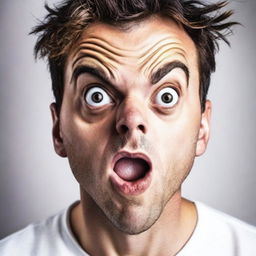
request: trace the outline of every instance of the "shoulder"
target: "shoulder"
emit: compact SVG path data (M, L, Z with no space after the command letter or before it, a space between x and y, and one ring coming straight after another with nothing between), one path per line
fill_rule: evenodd
M247 223L229 215L217 210L207 206L205 204L198 202L196 202L196 204L198 212L198 217L201 219L198 221L202 223L200 224L205 224L213 230L220 229L227 229L231 231L235 234L239 236L241 236L245 234L250 237L252 236L255 240L256 238L256 227L253 226Z
M32 224L21 230L7 237L0 241L0 255L17 255L21 253L23 255L35 255L34 253L41 247L47 245L50 237L53 237L54 233L54 227L57 223L54 223L60 219L61 214L53 216L44 221Z
M255 227L244 222L227 214L221 212L217 210L211 208L199 202L196 202L196 206L198 214L198 221L197 226L191 238L191 245L195 248L199 248L199 243L201 245L199 250L203 250L208 251L208 255L230 255L245 256L256 255L256 229Z
M64 210L53 216L52 216L45 220L37 223L32 224L21 230L7 237L0 241L0 255L3 256L7 255L10 256L23 255L30 256L35 255L39 256L56 255L74 255L69 252L72 247L73 238L67 227L67 217L70 207Z

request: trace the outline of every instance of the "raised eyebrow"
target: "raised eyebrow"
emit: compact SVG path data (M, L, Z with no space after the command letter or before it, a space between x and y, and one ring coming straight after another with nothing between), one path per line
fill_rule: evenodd
M103 82L107 84L112 84L110 80L106 74L105 73L105 72L100 69L98 69L94 67L87 65L78 65L74 70L71 79L71 81L76 81L79 76L80 75L86 73L90 74L96 77L102 81Z
M174 61L166 64L161 67L156 71L153 73L152 74L150 80L151 80L151 84L155 84L159 82L160 80L174 69L177 68L181 68L184 72L186 75L187 80L187 84L188 84L189 78L189 70L187 66L183 63L179 61Z

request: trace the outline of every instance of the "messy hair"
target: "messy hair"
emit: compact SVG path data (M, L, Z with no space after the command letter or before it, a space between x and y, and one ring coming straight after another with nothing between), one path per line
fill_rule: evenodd
M45 7L48 13L43 21L32 30L30 34L39 34L34 50L36 57L47 57L52 81L52 87L58 110L60 110L64 91L64 68L67 57L72 47L79 39L84 29L90 24L94 22L101 22L117 26L119 26L144 19L153 15L158 15L168 17L181 25L193 41L197 49L200 79L200 89L199 93L200 97L202 111L204 111L207 94L209 88L211 73L215 71L215 54L219 47L218 43L219 39L229 44L227 37L231 32L231 28L236 22L225 21L234 13L231 11L220 11L226 6L227 1L211 4L204 3L200 0L65 0L59 5L51 8L45 3Z

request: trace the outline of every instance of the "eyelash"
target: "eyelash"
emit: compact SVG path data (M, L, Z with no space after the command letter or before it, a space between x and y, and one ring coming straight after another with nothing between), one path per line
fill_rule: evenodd
M110 92L110 90L103 85L99 83L95 83L87 85L86 85L83 90L83 94L82 92L83 98L89 90L94 87L98 87L102 89L110 96L113 101L114 101L114 97L112 92Z
M109 90L109 88L103 84L99 83L91 83L93 84L86 85L84 86L82 95L83 99L83 100L85 103L84 99L86 95L87 92L92 88L96 86L106 91L106 92L112 100L114 104L115 104L122 100L123 97L120 94L119 97L113 95L115 94ZM181 89L179 85L174 85L169 83L161 86L154 92L150 98L152 104L153 103L154 105L154 100L157 94L163 89L169 87L176 91L176 94L177 92L179 99L181 96ZM117 92L114 93L117 94ZM177 102L176 106L178 104ZM173 108L175 107L174 105ZM120 100L117 100L118 99ZM178 101L179 103L179 100Z
M153 95L154 98L162 89L167 88L168 88L168 87L173 89L173 91L174 89L180 98L181 96L181 90L180 86L176 85L178 86L176 86L172 84L165 84L161 86L160 86Z

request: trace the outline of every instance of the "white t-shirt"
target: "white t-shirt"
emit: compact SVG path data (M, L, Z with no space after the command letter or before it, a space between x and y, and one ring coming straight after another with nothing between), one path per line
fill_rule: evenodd
M198 217L197 225L190 239L183 248L176 256L256 256L256 228L241 221L218 211L210 208L202 203L196 202ZM24 229L15 233L0 241L0 256L15 256L19 255L26 256L51 256L55 255L68 256L89 256L80 246L74 237L69 224L69 217L70 209L75 205L71 205L69 208L52 217L40 223L30 225ZM97 246L97 240L94 245Z

